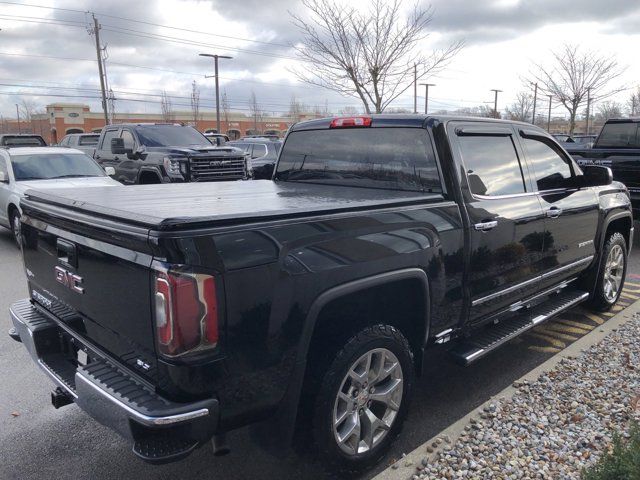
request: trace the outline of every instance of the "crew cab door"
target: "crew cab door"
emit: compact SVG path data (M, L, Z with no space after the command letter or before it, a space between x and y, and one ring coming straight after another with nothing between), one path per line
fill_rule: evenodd
M470 321L475 322L507 308L518 300L533 294L539 289L539 273L545 228L544 217L538 198L531 184L528 171L519 151L515 131L510 125L482 122L457 123L449 124L449 136L454 154L461 168L461 180L462 192L469 221L468 232L469 271L467 284L470 300Z
M576 176L582 173L577 165L553 140L537 130L519 129L520 140L532 176L534 187L537 191L545 217L545 232L543 252L542 286L552 286L569 277L573 277L588 266L596 252L595 241L599 218L598 196L592 187L577 188Z
M95 158L102 167L111 167L115 168L116 172L115 178L120 180L122 176L119 170L120 156L116 155L111 152L111 140L118 137L120 129L119 127L114 127L110 128L105 128L101 142L96 149Z
M4 157L0 156L0 173L4 178L4 182L0 182L0 223L4 226L10 226L10 221L8 217L8 201L10 193L10 186L9 171L7 162Z
M142 160L139 158L129 158L126 153L118 156L120 157L119 167L120 171L118 173L122 176L122 180L124 183L131 184L137 183L139 178L139 174L142 167ZM130 128L123 127L120 133L120 138L123 138L124 148L128 151L135 152L138 145L134 132Z

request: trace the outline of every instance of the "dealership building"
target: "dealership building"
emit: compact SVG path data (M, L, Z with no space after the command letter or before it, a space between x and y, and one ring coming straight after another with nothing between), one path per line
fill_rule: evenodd
M56 144L66 135L72 133L83 133L100 132L106 123L102 112L91 112L89 105L70 103L54 103L46 106L46 114L33 114L30 120L21 119L20 123L15 119L3 119L0 123L0 132L13 133L19 132L41 134L49 144ZM257 120L241 113L231 112L225 116L221 111L221 133L225 133L232 139L236 139L246 135L265 134L283 136L293 121L291 117L272 117L263 116ZM148 113L116 113L110 123L177 123L195 126L200 132L216 132L216 112L200 112L196 122L191 111L177 111L167 115ZM303 120L317 117L313 114L300 116L297 120Z

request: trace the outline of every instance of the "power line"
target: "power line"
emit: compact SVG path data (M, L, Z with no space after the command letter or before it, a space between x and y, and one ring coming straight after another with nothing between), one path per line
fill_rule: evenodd
M264 41L239 37L217 34L168 25L159 24L151 22L106 14L107 13L93 12L97 15L120 20L168 29L193 33L216 37L224 38L268 45L287 47L292 47L290 45L274 42ZM40 5L5 1L0 1L0 3L21 6L40 8L44 9L86 14L91 12L81 10Z

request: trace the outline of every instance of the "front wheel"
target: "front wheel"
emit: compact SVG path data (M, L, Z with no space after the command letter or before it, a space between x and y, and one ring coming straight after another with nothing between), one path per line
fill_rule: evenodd
M622 234L615 232L608 237L605 243L602 253L602 259L600 263L595 290L591 297L589 302L592 308L601 311L605 311L611 308L618 300L624 286L627 267L627 248L625 239Z
M345 472L355 472L375 464L382 456L399 433L407 412L414 374L412 354L407 340L396 328L384 325L376 325L363 330L351 338L337 354L324 376L315 404L313 417L314 435L321 456L335 469Z
M21 248L22 242L21 224L20 220L21 216L19 211L15 208L11 213L10 218L11 230L13 234L14 240L18 248Z

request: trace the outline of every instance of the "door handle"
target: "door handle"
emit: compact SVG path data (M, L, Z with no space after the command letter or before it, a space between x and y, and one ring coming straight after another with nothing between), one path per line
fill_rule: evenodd
M552 207L546 211L546 216L550 218L558 218L562 213L563 212L562 208L556 207Z
M100 155L96 155L95 158L97 160L101 158Z
M477 231L488 231L492 229L497 226L498 222L494 220L494 221L481 222L479 223L474 224L474 229Z

